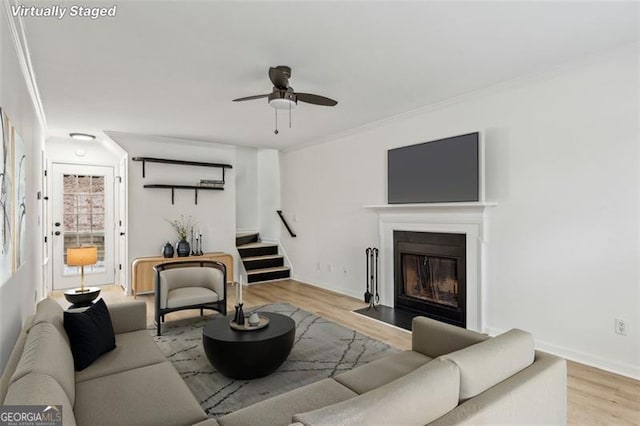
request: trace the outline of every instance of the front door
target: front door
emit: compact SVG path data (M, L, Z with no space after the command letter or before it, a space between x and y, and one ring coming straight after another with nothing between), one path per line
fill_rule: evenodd
M92 166L52 163L52 212L53 264L53 289L57 290L78 287L80 283L80 267L66 265L66 253L68 247L89 246L96 246L98 254L97 264L84 267L85 277L85 286L108 284L113 283L115 278L114 259L114 167L104 166Z

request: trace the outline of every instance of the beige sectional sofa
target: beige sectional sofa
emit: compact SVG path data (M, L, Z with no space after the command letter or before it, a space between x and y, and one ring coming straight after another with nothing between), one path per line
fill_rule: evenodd
M110 305L109 309L116 337L116 348L102 356L84 370L75 372L72 354L63 324L63 311L59 304L51 299L46 299L38 304L35 316L28 319L20 335L0 380L0 400L5 405L45 404L43 405L63 405L63 424L84 426L105 425L188 425L209 426L218 424L215 420L209 419L181 377L160 351L146 328L146 304L141 301Z
M566 424L566 363L563 359L534 350L533 336L521 330L513 330L494 338L422 317L413 319L412 349L386 357L328 379L323 380L255 404L218 419L221 426L250 425L285 425L293 423L300 425L415 425L502 424Z
M520 330L513 330L493 338L421 317L413 320L412 349L394 354L341 374L274 397L214 420L207 417L178 373L159 351L146 327L145 303L137 302L109 305L116 336L117 347L80 372L74 372L72 356L62 322L63 314L59 305L49 298L38 304L36 315L27 321L0 381L0 400L5 404L32 404L63 405L64 425L194 425L202 426L269 425L413 425L504 424L566 424L566 364L564 360L535 350L532 336Z

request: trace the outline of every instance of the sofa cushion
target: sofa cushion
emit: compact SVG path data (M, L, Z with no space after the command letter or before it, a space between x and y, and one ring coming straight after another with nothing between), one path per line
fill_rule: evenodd
M534 357L534 340L531 334L518 329L513 329L503 334L464 349L443 356L441 357L454 363L460 368L460 400L464 401L479 394L532 364Z
M147 326L146 307L146 303L141 300L137 300L133 301L129 301L116 303L110 303L108 307L114 331L117 334L130 332L140 330L145 330Z
M489 337L476 332L424 317L414 317L412 324L412 349L425 355L434 358L456 351L489 339Z
M403 351L382 358L333 377L335 380L357 393L362 394L391 382L405 375L429 362L432 359L416 351Z
M29 373L10 385L3 405L62 405L62 424L65 426L76 426L72 404L67 395L58 382L52 377L46 374L34 373Z
M69 342L63 323L63 319L64 311L60 304L53 299L49 297L44 299L37 304L36 311L32 325L32 326L43 322L49 323L55 326L60 332L68 344Z
M457 406L459 395L459 372L457 366L449 361L438 359L430 362L402 377L383 386L346 401L309 412L296 414L292 419L305 425L370 425L374 424L387 425L424 425L442 416Z
M77 398L75 409L77 423L81 425L104 426L132 425L141 426L147 425L152 426L192 425L208 418L181 377L169 362L165 362L77 383Z
M109 312L103 299L99 299L95 304L91 306L83 312L64 312L64 326L69 338L73 355L75 370L79 371L84 369L106 352L113 350L116 346L114 332Z
M219 298L218 294L209 288L197 287L183 287L172 290L168 292L168 298L166 306L167 308L171 308L217 302Z
M198 288L211 290L218 297L214 302L220 299L224 293L225 283L225 278L223 272L217 268L205 267L178 267L180 268L167 269L160 272L160 278L161 282L159 295L160 297L160 306L162 309L173 306L168 305L168 293L177 289L184 288ZM176 305L174 302L173 307L180 306L184 306L187 304Z
M346 387L331 379L325 379L271 398L257 403L217 419L221 426L271 425L289 425L294 414L312 410L353 398L358 395Z
M66 341L56 327L49 323L43 322L31 327L27 336L22 355L9 383L14 383L31 372L50 376L57 381L65 392L70 402L74 405L75 397L75 383L73 365L73 357Z
M166 359L147 330L140 330L132 332L119 334L115 336L116 342L116 348L103 355L82 371L78 371L75 376L76 382L80 382L149 365L165 362Z

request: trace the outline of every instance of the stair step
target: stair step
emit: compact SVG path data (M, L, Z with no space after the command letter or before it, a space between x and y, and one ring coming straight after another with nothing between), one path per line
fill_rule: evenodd
M284 266L284 257L281 255L267 255L263 256L257 256L242 258L243 265L247 271L274 267L280 267Z
M251 242L253 243L244 244L237 247L238 252L242 258L259 256L270 255L278 255L278 245L273 243Z
M255 242L259 242L259 233L255 232L247 232L245 233L237 233L236 236L236 246L239 246Z
M284 271L288 271L291 269L288 267L283 266L281 267L275 267L258 269L251 271L247 271L247 275L252 275L269 272Z
M281 255L261 255L263 256L259 256L243 257L242 259L243 261L248 262L252 261L261 260L283 258L283 256Z
M267 268L247 271L247 277L248 283L252 283L279 279L290 278L290 267L274 267L272 268Z

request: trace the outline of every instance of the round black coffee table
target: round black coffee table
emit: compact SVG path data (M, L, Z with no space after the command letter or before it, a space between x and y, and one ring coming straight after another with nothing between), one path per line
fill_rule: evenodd
M203 327L203 345L207 357L214 367L224 375L234 379L251 379L265 376L276 370L287 358L292 348L295 337L295 322L289 317L281 314L266 312L259 312L260 315L269 318L269 323L265 328L249 331L238 331L231 328L229 323L235 315L230 315L210 321Z

